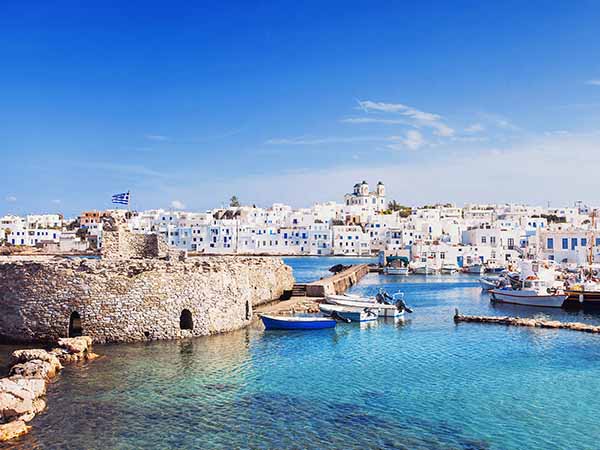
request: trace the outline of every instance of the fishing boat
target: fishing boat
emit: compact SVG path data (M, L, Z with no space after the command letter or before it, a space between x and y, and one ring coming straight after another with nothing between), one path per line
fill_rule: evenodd
M494 259L489 259L484 265L484 269L486 273L500 273L507 269L506 268L506 267L501 265L499 262Z
M431 275L436 273L436 270L425 262L415 262L417 263L413 263L412 270L414 274L425 275Z
M407 276L409 273L409 268L406 266L398 266L396 267L392 266L389 266L385 267L384 272L387 275L398 275Z
M312 330L317 329L332 328L336 326L336 320L324 317L307 317L285 316L278 316L262 314L260 317L264 325L267 330L277 329L284 330Z
M487 291L498 288L502 280L500 277L488 276L484 276L479 279L479 280L482 290Z
M327 303L335 305L357 308L372 308L378 311L378 317L400 317L404 315L405 311L400 305L382 304L375 303L368 301L353 300L349 299L327 297L326 299Z
M457 272L458 270L458 266L455 264L449 263L445 263L447 264L443 264L441 268L441 273L444 274L453 274Z
M568 297L558 286L556 279L556 272L551 263L536 261L523 261L521 264L521 272L520 276L521 284L519 288L510 287L498 288L490 290L490 298L492 302L504 303L529 306L561 308Z
M349 320L352 322L364 322L373 320L377 320L378 317L377 306L371 307L353 307L329 304L322 304L318 306L320 310L325 316L337 319Z
M386 257L386 261L387 265L384 269L384 273L387 275L402 275L404 276L409 274L408 263L409 265L409 259L405 256L390 255Z
M483 264L478 263L474 263L464 269L465 274L466 273L473 274L478 274L480 275L484 273L484 268Z

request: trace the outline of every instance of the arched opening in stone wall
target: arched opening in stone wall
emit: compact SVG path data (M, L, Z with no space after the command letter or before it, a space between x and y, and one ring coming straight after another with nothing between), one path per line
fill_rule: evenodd
M180 319L180 329L185 330L192 330L193 328L193 323L192 314L189 310L185 309L181 312Z
M83 335L83 331L82 327L81 318L78 312L74 310L70 317L69 324L68 337L77 337Z

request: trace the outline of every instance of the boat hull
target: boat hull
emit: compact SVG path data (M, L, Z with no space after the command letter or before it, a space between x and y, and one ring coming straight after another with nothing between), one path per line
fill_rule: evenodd
M505 290L499 289L493 289L489 291L491 296L491 301L501 303L527 306L561 308L568 296L564 294L532 295L526 291Z
M331 319L315 318L311 320L290 320L290 318L280 318L262 315L261 319L266 329L271 330L277 329L282 330L310 330L332 328L336 326L336 320Z
M328 305L322 304L320 307L321 312L327 316L330 317L335 314L344 319L349 320L352 322L365 322L377 320L378 315L376 306L372 308L368 307L349 307L337 305Z
M387 275L400 275L405 276L409 274L409 270L408 267L395 268L393 267L386 267L384 273Z
M336 305L345 306L355 308L368 308L377 309L379 317L387 317L389 318L400 317L404 315L404 311L399 309L394 305L381 304L373 302L367 301L359 301L347 299L341 299L333 296L325 298L327 302Z
M568 296L566 304L568 307L577 308L583 307L584 308L596 309L600 309L600 291L593 291L571 290L566 290L565 292Z

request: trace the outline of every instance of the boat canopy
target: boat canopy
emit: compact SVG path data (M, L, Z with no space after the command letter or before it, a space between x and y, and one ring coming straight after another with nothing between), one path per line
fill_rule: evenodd
M398 261L402 263L407 264L409 263L409 261L408 257L404 256L387 256L386 259L388 264L389 264L395 261Z

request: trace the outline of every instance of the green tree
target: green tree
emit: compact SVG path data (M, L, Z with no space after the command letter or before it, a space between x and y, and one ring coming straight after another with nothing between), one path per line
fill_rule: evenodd
M238 196L233 195L230 200L230 207L239 207L241 206L239 201L237 197Z

